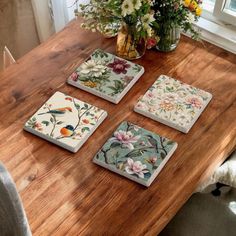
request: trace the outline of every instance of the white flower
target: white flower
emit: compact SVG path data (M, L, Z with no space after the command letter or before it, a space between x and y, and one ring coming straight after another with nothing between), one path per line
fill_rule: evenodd
M134 163L133 159L129 158L127 158L127 166L125 167L125 171L129 174L134 174L138 175L139 178L144 178L144 174L150 172L146 169L147 167L146 165L141 163L140 161L135 161Z
M187 20L189 23L193 23L195 20L194 16L190 11L187 16Z
M142 5L142 4L140 0L135 0L131 1L133 2L134 9L139 10L139 9Z
M83 63L81 66L81 70L80 73L83 74L90 74L92 76L99 77L106 71L106 67L105 66L100 63L102 62L96 61L91 59L91 60L88 61Z
M154 20L155 22L155 19L153 15L151 14L147 14L145 15L140 19L142 19L143 27L147 29L149 28L150 22L151 24Z
M166 102L179 102L180 100L180 98L178 94L176 93L167 92L162 95L162 100Z
M119 142L122 143L123 146L129 148L130 150L134 150L133 143L135 143L140 139L140 135L134 136L135 135L131 133L133 132L128 131L128 132L121 130L114 132L114 137L113 137L109 140L113 141L114 140Z
M146 30L147 32L147 34L150 38L153 34L153 31L151 27L149 25Z
M121 15L125 17L127 15L129 15L133 13L135 9L134 8L133 2L130 0L124 0L124 2L123 2L121 7L122 11Z

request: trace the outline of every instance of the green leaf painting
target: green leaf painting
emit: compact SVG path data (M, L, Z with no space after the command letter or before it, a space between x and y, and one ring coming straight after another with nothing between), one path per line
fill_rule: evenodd
M114 98L118 97L131 82L141 76L140 72L143 68L141 66L128 61L117 57L109 53L105 52L100 49L96 49L92 54L86 61L79 66L73 74L69 77L68 81L73 81L73 86L75 82L78 86L78 87L83 89L85 86L90 92L95 91L100 94L104 94L110 97Z
M174 148L176 148L176 143L169 140L154 133L144 129L134 124L125 121L117 128L113 135L104 145L94 158L94 162L98 164L101 163L102 166L106 166L108 169L113 170L126 176L130 175L135 178L145 180L143 181L148 181L158 167L167 156L170 151Z

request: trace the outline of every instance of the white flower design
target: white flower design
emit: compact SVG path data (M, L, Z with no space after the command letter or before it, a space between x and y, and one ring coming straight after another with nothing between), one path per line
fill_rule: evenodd
M121 130L114 132L114 137L113 137L109 140L113 141L114 141L114 140L119 142L122 143L123 146L129 148L130 150L134 150L133 143L135 143L140 139L140 135L134 136L134 134L132 134L129 130L128 132Z
M122 13L122 16L126 17L124 16L129 15L133 13L135 9L134 10L134 5L132 1L128 0L124 0L121 7L122 11L121 15Z
M141 100L137 103L136 108L137 108L147 111L149 107L148 106L145 102L146 101L141 101Z
M125 171L129 174L134 174L138 175L139 178L144 178L144 174L149 172L146 168L148 167L144 164L143 164L139 161L134 161L133 159L129 158L127 158L127 166L125 167Z
M92 59L88 61L83 63L81 66L81 70L80 73L83 74L87 74L85 75L90 74L92 76L99 77L106 71L106 67L105 66L101 64L101 62L93 60L94 59Z
M131 1L133 2L134 9L139 10L139 9L142 5L142 4L140 0L135 0Z
M147 14L145 15L140 19L142 19L143 27L146 29L150 28L150 24L154 21L155 21L155 19L153 15L151 14Z
M164 93L162 97L163 101L170 102L179 102L180 99L177 93Z
M189 22L189 23L193 23L195 20L195 18L192 12L189 12L186 17Z

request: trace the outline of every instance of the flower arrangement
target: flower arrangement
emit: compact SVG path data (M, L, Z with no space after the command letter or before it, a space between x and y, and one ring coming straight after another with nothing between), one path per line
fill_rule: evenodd
M137 24L137 31L144 36L151 35L152 31L152 24L155 20L154 13L151 8L153 4L151 0L92 0L87 4L80 4L80 7L83 13L76 13L76 15L80 15L84 18L85 22L81 24L84 29L89 29L94 32L96 31L100 31L101 28L105 29L111 23L115 23L119 25L123 22L129 25Z
M113 11L113 10L110 6L109 1L105 0L91 0L89 3L85 4L80 4L81 12L76 11L75 14L78 16L82 16L84 20L84 23L80 24L82 28L91 30L93 32L99 31L103 34L108 37L111 37L116 35L120 27L120 17L116 16Z
M180 34L180 29L186 32L190 32L193 38L198 38L198 33L194 28L192 24L194 20L197 20L202 11L201 6L202 0L91 0L90 3L80 5L82 12L80 15L85 19L81 26L94 32L99 31L109 36L114 36L119 32L117 43L117 54L129 59L134 59L143 55L148 41L148 47L150 48L156 45L157 41L156 38L160 39L160 45L164 42L168 44L173 43L173 33L174 35L174 41L178 42ZM179 30L175 32L170 31L175 29Z
M156 1L153 5L153 9L155 12L155 17L156 21L155 28L156 35L158 35L160 39L156 47L161 51L170 51L176 48L180 38L180 29L191 34L192 38L197 39L199 35L195 29L192 23L198 19L202 11L201 6L202 0L162 0L160 1Z
M201 14L202 10L200 6L202 2L202 0L163 0L161 1L155 1L153 8L155 12L155 16L157 24L156 23L158 33L161 34L159 30L163 30L163 28L178 27L184 30L185 32L190 31L190 32L194 38L197 38L198 34L193 27L192 24Z
M129 59L133 59L141 56L145 52L146 46L146 39L152 36L153 32L152 28L155 23L154 12L152 9L152 0L92 0L87 4L81 4L80 6L82 13L76 15L80 15L85 19L81 26L94 32L99 31L111 35L115 35L118 31L123 33L118 37L118 41L117 53L121 56ZM113 28L109 27L113 24Z

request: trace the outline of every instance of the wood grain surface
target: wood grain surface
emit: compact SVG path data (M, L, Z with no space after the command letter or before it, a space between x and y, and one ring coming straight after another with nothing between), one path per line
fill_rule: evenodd
M95 96L66 84L66 79L81 62L96 48L101 48L115 54L115 39L106 39L99 35L80 29L78 21L73 21L69 26L36 48L12 65L0 75L0 158L11 173L20 192L33 235L136 235L157 235L187 200L201 181L212 173L214 169L222 163L236 146L236 56L207 43L197 43L183 36L176 51L169 53L161 53L154 50L148 51L143 58L135 61L145 67L145 73L117 106L113 104ZM100 167L92 163L92 158L122 120L127 120L174 140L178 142L178 147L175 153L151 186L147 188ZM73 154L22 130L25 121L56 91L60 91L107 110L109 116L77 153ZM165 74L208 91L213 94L213 99L188 134L183 133L151 120L133 112L134 105L160 74Z

